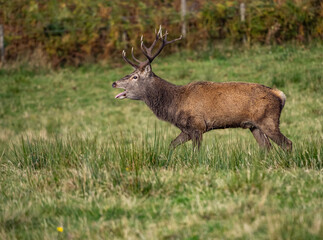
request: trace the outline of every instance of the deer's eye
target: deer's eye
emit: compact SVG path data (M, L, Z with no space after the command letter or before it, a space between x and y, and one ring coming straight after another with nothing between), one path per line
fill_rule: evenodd
M137 76L133 76L133 79L137 79Z

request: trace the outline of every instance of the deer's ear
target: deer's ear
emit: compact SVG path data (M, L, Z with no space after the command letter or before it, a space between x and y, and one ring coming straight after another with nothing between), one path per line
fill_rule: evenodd
M149 76L151 74L152 70L151 66L152 65L148 64L144 67L143 72L143 73L145 76Z

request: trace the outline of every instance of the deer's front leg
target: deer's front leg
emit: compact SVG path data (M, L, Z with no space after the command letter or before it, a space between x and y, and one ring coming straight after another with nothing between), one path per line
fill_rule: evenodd
M191 138L188 134L187 134L183 132L181 132L171 143L171 145L170 143L171 148L176 148L177 146L182 144L192 139Z

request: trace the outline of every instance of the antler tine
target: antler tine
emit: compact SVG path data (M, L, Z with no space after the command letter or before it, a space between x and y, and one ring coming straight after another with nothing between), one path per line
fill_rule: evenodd
M169 44L182 39L182 35L178 38L170 41L166 41L165 45ZM165 38L166 40L166 35Z
M132 46L131 55L132 53L132 58L137 62L140 64L141 64L141 61L139 60L134 56L133 48Z
M150 60L150 57L147 52L148 50L146 46L144 44L142 40L141 42L141 49L143 53L147 58L148 59Z
M159 37L160 36L161 39L162 37L162 31L161 24L158 32Z
M141 39L141 48L145 56L149 59L150 59L152 54L152 50L155 46L157 42L160 38L161 34L161 27L158 32L157 34L156 32L156 36L154 41L150 47L149 48L144 45L143 40L143 36Z
M122 52L122 56L125 61L129 64L136 69L140 67L139 66L135 64L126 58L126 53L124 49Z
M144 45L143 38L143 34L141 37L141 41L140 39L141 43L141 48L143 52L146 52L147 51L147 47Z
M157 34L156 37L154 41L150 47L149 46L149 51L151 55L152 48L153 49L157 42L160 38Z
M162 36L163 40L165 40L167 43L167 37L168 33L167 30L166 30L164 35Z

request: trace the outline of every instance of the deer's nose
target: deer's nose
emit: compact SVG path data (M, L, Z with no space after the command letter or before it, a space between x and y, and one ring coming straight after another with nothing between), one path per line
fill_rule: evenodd
M117 82L113 82L112 87L115 88L117 84L115 83Z

